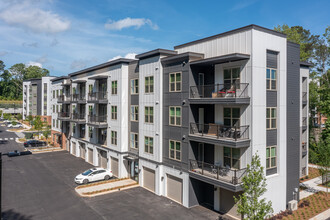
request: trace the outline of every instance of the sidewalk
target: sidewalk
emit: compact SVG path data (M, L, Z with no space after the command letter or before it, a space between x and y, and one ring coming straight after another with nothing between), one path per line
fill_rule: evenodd
M308 188L308 189L301 191L300 192L300 199L306 198L307 197L319 191L323 191L326 192L326 187L317 186L322 183L321 176L320 176L313 179L307 181L302 183Z
M81 196L85 197L86 196L90 197L91 196L95 196L109 193L138 186L138 184L131 186L137 182L131 179L123 179L125 180L113 181L115 182L106 183L88 187L81 188L77 188L75 189L77 193ZM116 189L104 192L97 193L89 195L85 193L89 193L97 191L110 189L115 187L120 187L120 189ZM128 186L129 184L129 187L125 187Z
M323 212L312 218L309 219L311 220L329 220L330 218L330 207L329 209Z

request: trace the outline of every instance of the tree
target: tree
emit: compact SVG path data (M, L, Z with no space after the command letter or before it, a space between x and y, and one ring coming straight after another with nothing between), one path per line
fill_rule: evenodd
M264 169L261 165L260 158L256 153L252 158L252 161L250 165L247 165L246 175L243 177L242 182L243 194L239 195L239 197L234 197L235 201L238 207L238 213L240 213L244 219L255 220L265 219L270 216L273 212L272 205L271 201L266 202L265 198L260 199L262 195L267 191L266 186L266 179L264 173Z
M38 136L39 138L39 134L42 129L44 125L42 121L40 116L36 116L33 123L34 124L34 128L38 131Z
M328 193L328 177L330 169L330 135L325 139L322 138L322 139L319 144L317 150L318 150L317 165L319 165L319 171L322 176L322 183L325 183L327 190ZM327 121L328 124L330 123L329 118ZM327 126L330 127L329 125Z
M51 132L50 127L52 126L48 125L47 124L46 129L43 133L43 135L46 139L46 142L48 142L48 137L50 136Z
M32 115L28 115L27 118L28 123L29 121L30 127L33 121L33 116Z

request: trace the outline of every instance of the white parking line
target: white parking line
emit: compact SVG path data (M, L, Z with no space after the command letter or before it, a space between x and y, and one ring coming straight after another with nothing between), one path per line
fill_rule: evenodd
M4 138L4 140L8 140L8 138Z
M3 139L1 138L0 138L1 141Z
M14 140L14 138L10 138L10 140Z

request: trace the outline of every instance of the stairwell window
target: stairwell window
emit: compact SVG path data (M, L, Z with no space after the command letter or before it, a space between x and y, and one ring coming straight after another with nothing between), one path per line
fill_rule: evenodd
M144 150L146 153L153 154L153 139L154 138L145 136L145 148Z
M268 169L275 168L277 163L276 160L277 162L276 151L276 146L271 146L266 148L266 169Z
M181 142L179 141L170 140L169 143L169 158L172 159L176 160L181 161Z
M169 124L175 126L181 126L181 107L169 107Z
M181 72L177 72L179 73L170 73L169 76L169 91L172 92L179 92L181 91L182 79L181 74L182 76Z
M131 132L130 137L130 146L131 148L138 149L138 143L139 141L138 138L139 140L138 135L139 134Z
M276 129L277 125L277 117L276 108L266 108L266 127L268 130L271 129Z
M272 68L267 68L266 71L266 89L269 90L276 90L277 73L277 70Z
M132 106L131 107L131 121L138 121L138 113L139 115L138 108L140 108L136 105Z
M117 131L111 131L111 144L113 145L117 145Z
M145 77L145 93L153 93L154 91L154 77L152 76L147 76L149 77Z
M153 109L154 108L149 106L148 108L146 105L145 110L145 123L153 123L154 119L153 121L154 117L153 116L154 114Z
M112 95L117 95L117 81L112 81L112 85L111 90Z
M131 94L138 94L139 92L139 86L138 83L139 85L139 80L137 79L132 79L131 82Z

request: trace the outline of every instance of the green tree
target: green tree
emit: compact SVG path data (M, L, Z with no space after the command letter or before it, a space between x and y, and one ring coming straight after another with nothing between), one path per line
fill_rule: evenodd
M33 122L33 124L36 131L37 129L38 133L38 138L39 136L40 132L43 128L44 125L42 121L40 116L36 116Z
M328 191L328 184L327 184L329 180L328 177L330 169L330 135L325 139L322 138L320 142L319 143L317 150L318 150L317 156L317 160L316 164L319 165L319 171L322 176L322 183L326 183L327 193ZM328 118L327 122L328 124L328 129L330 126L330 122Z
M50 131L51 126L49 124L48 126L47 124L46 129L43 133L43 135L46 139L46 142L48 142L48 139L51 133L51 129Z
M32 124L33 120L33 116L32 115L28 115L27 118L28 123L29 121L30 127Z
M264 219L268 217L273 213L272 204L270 201L266 202L265 198L260 197L267 191L266 186L266 179L264 173L264 169L261 165L260 158L256 153L252 158L252 161L250 165L247 165L246 175L243 177L242 182L243 193L238 197L234 197L235 201L238 207L238 213L240 213L244 219L257 220Z

